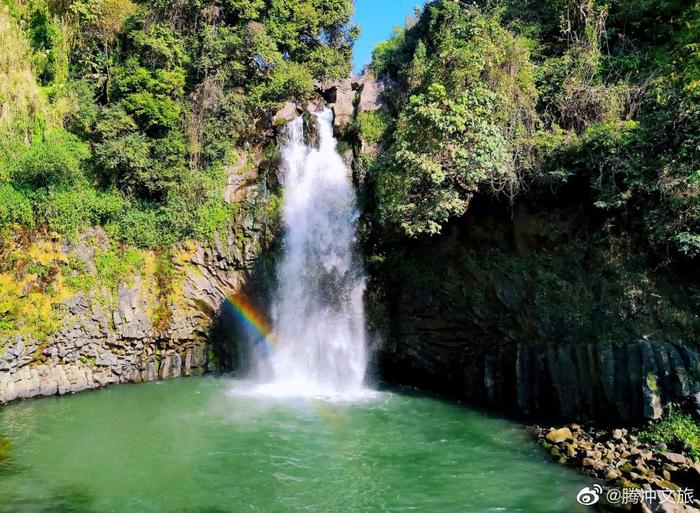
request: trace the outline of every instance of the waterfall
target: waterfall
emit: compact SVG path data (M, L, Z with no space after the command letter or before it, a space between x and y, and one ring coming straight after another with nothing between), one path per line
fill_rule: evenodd
M358 216L355 194L349 170L337 150L332 125L333 113L327 109L314 115L318 128L318 148L308 147L304 141L304 125L301 117L287 124L282 154L285 190L283 208L284 240L284 254L278 268L279 287L272 308L272 320L277 349L266 362L269 386L280 393L295 395L351 395L363 389L366 361L365 332L363 305L365 277L357 249L356 231Z

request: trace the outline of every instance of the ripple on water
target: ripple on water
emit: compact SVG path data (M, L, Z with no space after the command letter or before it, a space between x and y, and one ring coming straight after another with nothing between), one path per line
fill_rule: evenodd
M321 395L309 398L260 392L253 383L211 378L194 378L153 385L122 386L68 397L43 399L13 404L0 410L0 432L12 439L11 465L0 472L0 513L35 512L109 513L204 513L375 512L426 511L438 513L471 513L496 512L553 513L587 511L575 503L576 492L587 483L581 477L547 461L525 432L513 423L437 400L373 391L350 399Z
M260 399L282 400L297 399L305 401L312 401L316 400L331 403L344 404L351 404L364 403L378 400L389 395L378 391L362 387L352 390L340 392L331 388L326 388L309 382L265 383L261 383L253 381L235 380L229 390L229 394L234 397L250 397Z

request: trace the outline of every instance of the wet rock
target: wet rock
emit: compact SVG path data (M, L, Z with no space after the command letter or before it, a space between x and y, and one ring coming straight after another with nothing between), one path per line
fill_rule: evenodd
M348 78L346 79L327 82L320 82L316 83L316 90L325 100L328 107L333 111L333 125L336 133L342 132L349 124L353 117L355 110L355 101L356 91L359 86L356 80Z
M640 513L653 513L649 506L644 502L640 502L638 505L638 506Z
M554 443L558 443L562 442L566 440L571 440L573 437L571 431L566 427L562 427L564 428L554 429L550 430L546 437L550 442Z
M233 204L237 204L245 202L253 202L258 192L258 186L259 174L256 166L250 160L251 156L242 151L234 165L225 166L225 170L227 174L227 183L224 189L224 200L228 203ZM219 245L218 252L224 252L223 248Z
M644 408L643 412L645 417L649 419L657 419L661 417L663 413L663 410L660 397L658 393L651 391L645 390L643 391L644 403Z
M700 490L700 464L695 463L684 468L676 468L673 470L666 470L666 466L664 466L664 478L670 481L678 482L680 486L696 490ZM670 477L666 477L666 473L670 475Z
M91 291L89 295L81 293L66 300L61 328L41 343L21 335L5 344L0 355L0 404L19 399L60 394L66 394L117 383L148 381L160 378L154 354L160 346L168 345L168 364L162 371L164 379L202 372L207 362L207 337L224 299L242 286L242 275L249 273L262 247L261 238L268 237L259 220L247 221L241 214L231 222L238 228L246 230L245 243L234 235L220 237L216 242L199 244L187 264L177 263L178 279L183 279L182 296L170 316L170 325L156 328L151 319L155 308L153 283L143 281L142 276L134 276L119 285L115 305L110 309L111 301L103 301L103 295L113 293L106 290ZM92 254L83 246L85 259ZM234 248L243 254L239 259L234 254Z
M191 349L187 349L184 360L183 369L183 375L187 376L191 375L192 370L194 366L194 354Z
M142 381L155 381L158 377L158 373L155 361L151 360L146 363L146 366L142 373Z
M539 304L535 298L520 298L536 288L538 274L553 272L581 296L596 296L606 289L606 278L591 269L597 285L589 288L588 277L572 278L562 263L578 257L561 250L575 229L568 225L555 227L539 213L531 213L524 207L514 209L508 220L495 221L493 214L471 212L477 218L445 228L445 234L429 242L417 243L409 253L416 256L437 250L445 262L434 264L435 285L392 282L386 286L391 308L390 339L383 347L380 361L385 380L416 385L468 401L541 421L558 422L601 420L626 424L659 417L667 402L686 402L699 392L698 351L692 338L671 344L660 326L658 340L643 339L637 334L610 342L604 340L594 318L584 334L565 315L552 312L551 305ZM498 271L481 263L500 240L513 238L514 248L506 257L517 261L521 253L556 255L562 264L532 265L528 271L503 268ZM638 317L625 322L636 334L657 321ZM547 215L562 223L562 210ZM595 316L605 316L606 307L597 305ZM567 209L582 227L585 223L581 216ZM584 261L580 268L588 268Z
M622 476L622 472L618 469L611 469L605 474L605 478L609 481L613 481L621 477Z
M695 513L698 511L694 508L688 507L682 504L676 504L668 502L660 503L659 504L655 511L657 513Z
M617 488L638 488L651 492L658 490L673 490L678 492L684 489L695 489L700 486L700 465L694 465L685 455L666 451L661 452L645 443L639 441L635 433L622 428L608 430L584 428L572 432L573 439L565 445L567 452L569 447L576 447L583 450L583 458L561 454L560 446L547 439L547 435L554 430L543 428L535 428L540 444L549 450L556 461L577 467L588 476L607 481ZM660 511L658 502L652 502L649 509L655 512ZM685 506L684 512L697 511L693 506ZM642 511L637 503L637 511Z
M596 460L598 460L602 458L602 454L600 450L596 449L592 450L590 450L586 451L586 453L587 457L592 458ZM600 445L596 445L595 447L600 447Z
M333 125L337 132L338 132L346 128L351 120L354 112L353 101L354 94L349 92L340 96L341 100L337 103L332 105L332 109L334 117Z

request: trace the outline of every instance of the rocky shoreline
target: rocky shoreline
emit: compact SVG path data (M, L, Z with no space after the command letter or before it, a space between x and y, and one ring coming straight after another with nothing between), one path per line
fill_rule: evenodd
M639 429L599 429L593 426L581 426L576 423L561 427L533 427L539 444L549 452L556 462L574 467L592 478L591 486L598 484L601 490L597 504L601 511L625 511L647 513L655 512L670 513L688 513L700 511L700 463L693 461L688 455L672 451L664 444L652 444L639 440Z

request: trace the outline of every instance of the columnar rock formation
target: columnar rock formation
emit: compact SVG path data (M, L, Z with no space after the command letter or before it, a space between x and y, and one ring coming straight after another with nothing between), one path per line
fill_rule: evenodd
M263 218L256 217L254 209L241 209L233 221L231 232L216 237L212 242L184 245L174 249L174 278L179 284L165 312L159 312L160 326L154 322L156 308L160 307L152 276L136 274L118 285L117 291L99 290L78 293L64 301L60 329L41 341L26 335L19 335L0 344L0 403L28 397L70 393L115 383L150 381L201 373L217 367L210 350L209 337L224 300L241 288L261 251L274 234ZM250 206L264 203L264 198L258 197L258 175L256 166L246 165L246 158L230 169L229 185L225 192L228 201L246 203ZM72 258L81 260L90 273L96 273L92 250L86 250L87 240L107 245L106 236L96 229L76 244L65 243L59 252L65 260Z
M382 269L368 288L377 290L385 287L383 299L370 298L372 326L385 342L379 350L380 372L385 380L421 386L444 394L525 417L546 420L637 421L660 416L664 405L673 402L697 407L700 389L700 353L697 346L698 315L678 276L658 272L653 275L633 261L619 260L609 264L605 242L590 240L594 227L574 205L535 214L517 206L511 218L481 203L466 218L448 228L443 236L407 244L398 266Z

